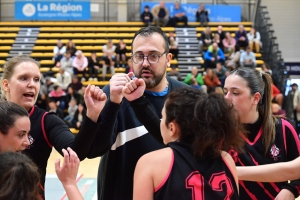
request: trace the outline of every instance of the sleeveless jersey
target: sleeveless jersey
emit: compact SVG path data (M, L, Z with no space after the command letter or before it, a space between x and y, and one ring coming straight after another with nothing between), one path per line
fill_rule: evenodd
M170 167L169 172L162 183L155 189L154 198L156 200L172 200L176 199L185 200L239 200L238 192L235 180L231 171L222 157L210 160L196 160L193 156L189 146L185 144L177 142L172 142L167 145L172 148L174 156Z
M236 163L236 166L252 166L268 164L276 163L281 162L286 162L294 159L299 157L300 149L299 141L296 133L290 123L283 119L279 119L275 126L276 126L276 131L275 140L270 146L266 155L265 152L265 147L262 140L262 129L261 127L259 133L256 133L256 136L253 142L252 142L245 138L245 153L239 154L231 153ZM300 181L298 180L289 182L269 183L254 182L248 181L239 181L240 189L240 199L245 200L271 200L275 199L278 193L283 189L288 189L297 197L300 191Z

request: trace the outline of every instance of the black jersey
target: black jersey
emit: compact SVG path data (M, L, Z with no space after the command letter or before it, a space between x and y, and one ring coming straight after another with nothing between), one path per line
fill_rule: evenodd
M291 161L300 156L300 149L299 140L296 133L294 129L290 123L283 119L279 119L275 126L276 126L276 131L275 140L269 148L267 154L265 154L265 147L263 143L261 135L263 134L261 125L262 123L260 118L255 124L251 125L250 132L248 138L244 138L246 142L245 147L245 153L233 156L236 162L236 166L252 166L268 164ZM291 191L297 198L300 190L300 180L290 181L292 182L267 183L244 181L239 181L240 189L240 198L243 200L262 200L275 199L278 193L283 189L287 189ZM255 131L255 126L257 127Z
M78 134L74 137L69 128L64 121L63 121L53 113L48 113L44 110L37 107L32 107L29 114L30 117L31 127L29 135L30 146L22 152L24 153L33 160L33 162L37 165L39 169L40 175L41 196L44 196L44 187L46 172L47 163L53 147L62 155L62 149L64 148L71 147L77 154L80 160L85 159L89 151L91 145L99 128L100 124L95 123L86 117L83 123L83 127Z
M238 200L239 198L236 183L233 175L225 160L221 157L209 160L207 159L197 160L193 157L192 152L189 146L185 144L177 142L172 142L167 145L173 149L173 157L169 172L162 183L155 189L154 200L172 200L176 199L185 200L222 200L227 199Z
M151 133L150 135L147 129L143 126L142 122L138 120L133 108L125 98L121 104L115 104L110 101L107 102L100 115L101 121L101 126L97 135L89 156L90 158L102 156L98 173L98 200L120 200L132 200L133 190L133 177L136 164L140 157L149 152L165 147L165 145L159 143ZM156 115L161 119L161 111L164 105L167 95L161 96L155 96L148 94L145 91L144 95L151 108ZM182 87L188 86L168 77L167 78L169 85L168 93ZM109 85L103 89L107 96L109 96ZM145 109L143 106L139 109Z

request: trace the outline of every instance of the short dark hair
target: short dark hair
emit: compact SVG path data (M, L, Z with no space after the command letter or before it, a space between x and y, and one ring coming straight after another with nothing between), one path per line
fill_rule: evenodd
M206 94L197 89L189 87L185 87L174 91L167 98L165 105L166 118L165 122L166 126L174 120L180 129L180 142L188 144L192 147L193 152L196 157L212 159L221 156L221 150L226 151L233 149L239 152L243 152L244 141L240 134L239 134L242 129L242 126L237 118L237 114L231 103L224 98L224 95L218 94Z
M148 8L149 10L149 6L147 5L143 8Z
M144 37L148 37L155 33L156 33L162 36L164 40L165 52L168 53L169 53L169 43L167 35L163 31L159 26L149 26L142 28L137 32L135 34L132 40L131 47L132 45L132 50L133 48L133 43L135 39L138 35L140 35Z
M0 132L5 135L7 134L10 128L14 126L16 120L20 117L28 117L28 112L22 107L15 103L6 101L2 101L1 103L0 101Z
M38 171L38 167L33 163L33 161L23 154L18 152L2 152L0 155L0 186L1 184L0 191L0 199L11 199L38 200L40 199L39 190L39 186L40 176Z

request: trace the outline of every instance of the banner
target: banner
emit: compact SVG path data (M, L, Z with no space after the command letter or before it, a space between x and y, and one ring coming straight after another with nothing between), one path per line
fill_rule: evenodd
M210 22L241 22L241 6L237 5L210 5L204 4L205 8L208 12L209 14L209 18ZM186 3L188 4L181 4L181 6L185 11L188 18L188 22L195 22L196 20L196 13L199 7L199 4L192 4ZM151 10L154 6L159 5L159 2L142 2L141 4L141 8L140 13L144 12L144 8L147 4ZM175 8L174 3L169 2L164 4L168 10L171 18L172 16L173 18L173 12Z
M295 62L285 62L286 69L289 75L300 75L300 63L298 62L299 63Z
M90 15L90 1L80 0L82 1L73 1L63 0L55 1L57 0L47 1L42 0L38 1L28 1L22 0L24 1L15 1L15 20L29 20L44 21L48 20L53 21L73 21L86 20L90 20L91 16Z

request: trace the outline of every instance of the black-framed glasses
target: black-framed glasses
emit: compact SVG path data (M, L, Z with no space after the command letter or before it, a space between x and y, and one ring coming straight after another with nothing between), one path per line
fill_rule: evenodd
M146 56L143 54L135 54L131 56L132 60L135 64L140 64L144 62L144 58L147 58L147 61L151 64L155 64L159 62L160 57L167 53L168 52L165 52L159 55L160 54L150 54L147 56Z

